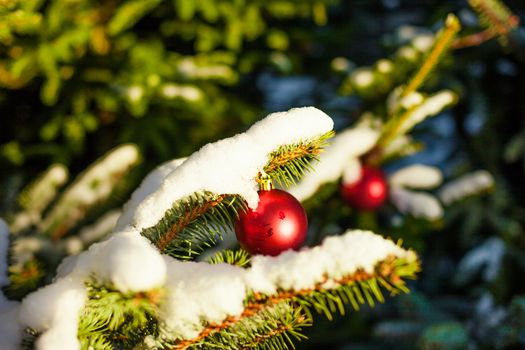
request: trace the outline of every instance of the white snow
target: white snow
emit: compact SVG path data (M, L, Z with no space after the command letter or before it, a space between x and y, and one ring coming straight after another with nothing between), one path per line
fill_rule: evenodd
M360 160L357 158L351 158L344 167L342 177L342 182L345 184L352 184L360 180L362 175L362 168Z
M252 258L252 265L246 276L246 280L251 290L268 294L274 294L278 287L287 290L298 290L311 288L317 283L323 282L332 258L327 254L326 250L318 246L311 249L304 249L298 252L289 250L275 257L257 255Z
M441 205L434 195L422 192L415 192L407 188L427 189L432 188L438 185L442 182L442 173L438 168L421 164L415 164L400 169L389 176L390 199L400 212L412 215L412 216L431 220L435 220L441 218L444 212Z
M179 158L164 163L152 170L143 180L138 188L132 193L131 198L123 207L123 211L117 222L116 229L119 230L125 227L132 220L132 216L143 201L147 197L153 192L159 188L166 177L169 174L181 165L187 158Z
M241 196L247 201L249 208L255 208L258 203L257 185L255 177L264 167L267 162L269 154L280 146L318 137L332 129L333 121L323 112L313 107L293 108L287 112L274 113L255 124L246 132L205 146L193 154L181 165L174 171L168 174L160 186L148 188L149 195L135 207L131 205L126 209L118 226L130 225L138 230L153 226L160 220L175 201L196 192L206 190L218 194L236 194Z
M443 203L447 205L462 199L468 196L487 190L494 186L494 178L490 173L484 170L479 170L474 172L466 174L459 178L448 183L440 189L438 196Z
M40 214L56 195L57 189L67 181L68 177L68 170L63 164L52 164L35 182L30 185L29 191L25 194L23 206L29 213L22 212L21 214L36 216L30 223L37 221L40 217ZM15 222L12 226L13 233L26 227L22 223L17 225ZM16 219L24 221L24 219Z
M389 176L389 182L391 187L400 187L419 188L426 189L435 187L441 184L443 178L441 172L438 168L421 164L415 164L402 168Z
M408 109L415 107L421 104L424 100L424 98L422 94L417 92L412 92L400 99L399 103L403 108Z
M334 138L332 142L321 155L319 163L313 164L314 171L308 172L297 185L290 187L289 192L299 200L302 201L312 196L322 184L333 182L337 180L344 174L346 179L355 179L360 177L360 166L356 166L355 160L368 151L374 146L379 136L379 132L367 127L359 127L357 128L350 128L337 134Z
M390 199L401 213L407 213L417 217L425 218L431 220L435 220L441 218L443 215L443 209L437 199L432 195L427 193L411 191L400 187L395 187L390 189Z
M426 98L421 104L416 107L410 112L410 116L406 120L401 126L398 131L398 134L402 134L407 132L411 129L417 124L421 122L426 118L437 114L443 110L447 106L453 104L456 100L456 95L452 91L448 90L444 90Z
M71 350L80 349L80 344L77 338L78 323L81 309L84 306L87 295L86 289L82 280L73 278L63 278L28 295L22 302L20 310L19 317L21 324L32 328L40 332L44 332L38 338L36 342L36 350L45 350L66 349Z
M226 264L211 265L206 263L186 262L181 262L165 256L168 268L168 279L166 284L167 300L162 309L162 316L167 325L178 337L188 339L196 337L204 327L204 322L219 323L230 315L240 315L244 309L243 302L246 296L246 289L243 279L244 270L242 268Z
M112 235L108 240L91 245L88 251L76 256L66 258L58 268L58 277L75 276L86 279L93 274L104 282L109 283L122 292L132 291L136 292L143 291L162 286L166 277L166 267L161 255L149 240L135 232L120 232Z

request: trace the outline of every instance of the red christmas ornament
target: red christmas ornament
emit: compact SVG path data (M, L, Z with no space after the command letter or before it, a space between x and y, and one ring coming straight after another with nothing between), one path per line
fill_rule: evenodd
M276 189L259 191L259 204L255 210L249 209L245 212L241 213L239 219L235 225L235 232L238 240L244 249L253 254L259 254L275 256L284 251L290 249L296 249L300 248L306 238L308 225L306 213L298 200L290 194L284 191Z
M382 170L374 167L364 166L362 168L361 178L356 182L349 184L342 184L341 190L341 194L344 200L350 205L358 210L371 211L375 210L381 206L386 200L388 193L388 186L385 175Z

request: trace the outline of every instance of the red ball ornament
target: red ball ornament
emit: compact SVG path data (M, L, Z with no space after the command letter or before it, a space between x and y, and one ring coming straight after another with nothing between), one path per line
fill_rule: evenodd
M259 254L275 256L284 251L290 249L296 249L300 248L306 238L308 225L306 213L298 200L290 194L284 191L276 189L258 191L259 203L255 210L249 209L245 212L241 213L238 220L235 225L235 232L238 240L243 248L252 254Z
M367 166L363 166L361 170L361 178L356 182L349 184L342 184L341 191L342 198L350 205L358 210L369 211L373 211L379 208L386 201L388 194L388 186L386 178L382 170L374 167Z

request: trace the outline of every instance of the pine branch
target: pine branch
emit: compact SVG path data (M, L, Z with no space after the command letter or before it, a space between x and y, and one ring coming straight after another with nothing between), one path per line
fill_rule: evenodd
M385 125L379 138L373 149L363 157L363 162L369 164L376 164L383 160L385 156L385 152L392 143L395 140L409 132L414 126L420 123L427 118L435 115L442 111L444 108L453 104L457 101L457 96L451 91L444 90L429 96L424 96L420 93L421 102L411 106L398 110L395 115L390 118ZM387 155L392 157L392 154Z
M124 294L92 282L87 284L88 290L88 300L80 318L78 338L81 342L83 349L93 348L98 349L132 348L143 340L146 335L157 335L157 320L152 316L157 314L157 308L162 298L162 290L151 290L147 292Z
M419 262L391 257L377 265L374 273L368 273L363 270L337 280L331 280L327 278L322 282L317 284L314 288L298 290L280 290L276 294L268 296L261 293L254 293L247 300L243 313L236 317L231 316L227 318L220 324L210 324L203 330L199 336L193 339L178 341L172 349L179 350L196 348L205 342L207 338L212 337L219 332L229 332L230 328L245 320L253 317L267 309L285 302L290 302L304 310L311 321L311 309L324 314L331 320L333 312L345 313L345 305L350 304L357 311L362 304L374 305L376 300L383 303L384 299L381 289L385 289L393 295L402 292L407 294L408 290L403 279L413 279L419 270ZM339 286L332 289L327 289L327 284Z
M449 49L461 27L458 19L454 15L450 14L445 21L445 25L437 34L432 47L424 59L422 64L409 81L402 89L397 98L397 103L383 129L375 147L365 156L365 162L372 164L379 162L383 157L384 148L385 150L395 138L408 131L407 124L422 103L413 105L408 108L402 108L402 101L411 98L423 84Z
M477 13L480 19L481 24L487 28L487 29L478 36L477 41L482 42L498 36L502 45L506 45L508 42L508 36L510 32L517 27L520 21L518 17L514 15L504 3L498 0L468 0L469 4ZM466 43L464 42L460 42L459 45ZM485 39L482 41L479 39Z
M249 253L242 249L236 250L226 250L217 252L214 256L209 259L210 264L226 263L232 265L243 267L248 265L250 263L251 257Z
M220 236L223 231L231 227L232 223L238 212L246 205L238 196L226 195L218 195L208 192L194 194L176 202L172 209L168 210L163 218L154 226L143 230L141 234L151 240L160 251L181 259L189 259L202 253L206 246L211 246L215 243L216 235Z
M203 191L179 200L174 203L172 208L165 213L163 218L154 226L144 229L141 234L151 240L160 251L179 259L191 259L201 254L206 248L214 245L223 232L231 232L233 223L241 210L246 210L246 204L242 198L236 195L224 194L219 194ZM282 146L268 156L268 162L264 168L264 174L281 186L288 186L303 176L307 170L311 169L310 161L317 160L323 147L325 147L329 138L333 136L334 132L329 132L314 139L302 141L294 144ZM256 181L262 181L263 174L257 174Z
M407 85L403 90L400 97L401 98L405 97L418 90L420 86L424 83L432 71L443 56L447 51L453 40L461 28L459 20L453 15L450 13L445 22L444 28L438 33L433 46L425 58L421 66L411 79Z
M45 266L40 261L35 258L32 258L21 265L17 265L9 267L9 276L10 284L5 289L6 295L11 299L20 300L29 293L35 290L44 283L46 275Z
M331 131L322 135L317 139L305 141L290 145L282 146L270 154L268 163L264 168L264 172L276 183L283 187L287 187L296 184L296 180L300 179L304 175L306 171L312 170L310 162L313 160L317 161L322 149L327 146L329 139L334 136L335 132ZM261 182L261 175L258 175L258 181Z
M234 350L255 349L278 350L293 348L293 339L299 340L307 338L299 332L304 327L311 326L311 319L306 316L301 308L288 301L285 301L262 310L250 317L247 317L232 325L227 329L222 332L216 332L196 343L189 345L186 349L227 349Z
M98 159L76 178L74 182L67 187L41 223L41 230L54 240L58 240L68 233L72 228L103 204L117 192L125 189L126 175L141 161L138 149L135 145L129 144L114 148Z
M276 349L286 348L286 343L293 347L293 343L290 338L286 335L291 332L296 338L301 339L301 337L296 335L302 335L294 331L302 329L300 327L309 326L310 324L308 318L303 315L296 309L292 315L287 317L285 321L280 322L273 328L268 329L266 333L260 334L255 337L252 342L246 344L242 349L259 349L262 345L266 345L265 348Z

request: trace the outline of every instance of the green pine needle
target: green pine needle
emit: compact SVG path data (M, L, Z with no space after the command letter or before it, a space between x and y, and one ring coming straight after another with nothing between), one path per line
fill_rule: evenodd
M224 195L217 195L210 192L199 192L177 201L173 206L156 225L143 230L141 234L151 240L160 251L179 259L191 259L199 255L207 248L215 245L217 238L221 238L222 233L232 231L232 225L240 210L244 208L246 204L238 196Z
M335 132L330 131L314 139L302 141L298 143L282 146L270 154L268 162L263 171L270 177L272 181L282 187L289 187L294 184L305 175L306 172L312 170L311 161L318 161L323 148L327 146L329 139L334 136ZM262 174L257 178L261 179Z
M272 350L281 350L294 348L294 341L307 338L301 332L303 327L311 326L311 320L303 313L301 308L294 305L288 301L284 301L260 311L233 324L228 328L222 331L213 333L208 337L204 338L199 341L185 347L179 343L174 349L185 349L189 350L206 349L225 349L236 350L249 349Z
M502 45L506 45L508 42L508 34L519 25L519 18L513 14L507 6L502 2L498 0L469 0L468 3L477 13L481 23L489 32L499 36L500 41Z
M9 269L9 276L10 284L5 289L5 294L11 299L20 300L28 294L42 286L45 281L46 274L45 265L38 260L33 258L18 266L11 266Z
M122 293L94 283L88 283L88 301L81 314L78 335L83 350L89 348L106 350L121 349L130 349L142 342L147 335L157 335L157 322L153 315L158 313L157 308L163 294L159 289L141 293Z
M236 266L245 267L249 265L251 258L250 254L243 249L235 250L226 250L217 252L214 256L209 259L209 262L212 264L225 263Z

